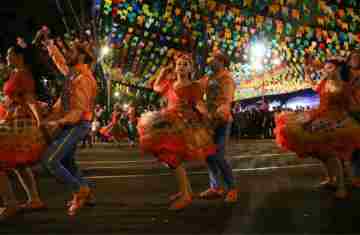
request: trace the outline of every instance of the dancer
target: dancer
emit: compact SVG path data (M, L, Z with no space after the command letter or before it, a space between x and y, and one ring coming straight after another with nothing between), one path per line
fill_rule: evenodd
M135 106L132 104L129 105L127 112L127 129L129 141L130 148L135 146L136 136L136 127L137 123L136 110Z
M1 116L0 147L0 191L5 203L5 208L0 215L1 220L16 214L21 207L25 209L39 209L46 208L40 197L34 175L30 167L30 165L38 161L46 146L45 140L39 128L40 124L40 116L38 110L38 106L35 97L35 84L30 71L30 64L32 60L32 55L28 49L16 46L9 49L7 58L9 66L14 67L10 72L9 79L5 82L3 88L6 102L2 104L3 111ZM27 195L28 201L27 203L19 207L8 179L8 172L15 169L18 177Z
M206 114L206 107L201 100L202 96L200 84L191 81L191 75L193 71L193 66L191 56L182 52L176 59L175 68L171 67L166 67L162 69L154 83L154 90L158 92L167 99L168 103L166 107L157 112L148 112L144 114L139 118L137 127L139 135L140 148L145 152L152 153L160 162L164 163L172 169L177 179L179 186L179 192L169 198L173 201L169 209L176 210L182 209L192 203L192 192L190 183L183 165L183 160L204 160L206 157L215 152L215 145L213 144L211 131L204 123L208 123L205 115L201 115L200 112Z
M346 64L345 77L346 81L348 84L350 92L349 91L350 97L349 112L351 116L355 119L360 122L360 51L353 51L350 55L348 60ZM360 149L356 149L352 155L352 185L356 188L360 188Z
M352 152L360 146L360 141L357 137L360 130L360 124L348 114L348 109L350 96L346 94L349 92L344 81L340 79L341 63L336 60L330 60L326 62L322 72L323 80L317 85L312 82L315 90L319 93L320 99L320 106L316 109L299 113L281 113L276 118L276 125L275 132L277 144L284 149L292 151L302 158L312 156L322 160L329 170L330 176L334 174L330 165L332 161L337 166L338 186L335 196L339 198L344 198L348 195L345 187L343 167L340 160L350 160Z
M219 52L215 52L210 65L213 69L214 75L209 78L205 77L201 81L206 89L206 99L207 105L212 122L215 124L215 132L214 141L217 146L217 152L207 158L208 169L210 181L210 188L200 194L200 197L208 199L222 197L225 191L220 186L220 176L223 178L227 192L225 198L225 202L236 202L238 199L238 192L235 185L234 178L230 164L225 160L225 153L226 143L230 135L231 125L233 119L231 112L231 105L233 101L235 89L235 85L231 74L227 68L229 65L229 61L227 57Z
M98 141L99 133L100 135L99 131L101 126L102 120L102 116L105 110L98 104L97 104L94 111L94 119L92 123L92 142L95 143Z
M123 111L120 103L116 103L113 110L110 123L104 127L101 128L99 132L106 140L111 141L113 140L118 143L124 138L127 136L127 131L126 126L121 123L121 119L123 114Z
M68 79L65 83L65 90L63 94L55 104L53 108L52 114L46 124L49 128L59 128L60 130L53 140L49 147L43 155L43 162L46 168L55 176L63 181L72 188L73 194L73 198L68 204L68 215L74 216L76 212L92 199L92 191L87 181L77 172L71 172L63 166L62 161L73 158L76 150L76 145L90 132L93 112L95 104L95 100L97 89L97 85L89 66L91 59L86 50L78 43L74 42L65 55L66 60L52 40L47 39L44 42L54 62L58 68Z

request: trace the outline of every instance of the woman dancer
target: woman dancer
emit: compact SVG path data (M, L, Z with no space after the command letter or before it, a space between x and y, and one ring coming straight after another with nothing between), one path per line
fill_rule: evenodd
M111 118L111 122L106 126L101 128L99 132L106 140L113 140L117 142L118 142L122 139L127 136L127 130L125 126L120 123L120 121L122 117L123 112L120 103L118 103L114 105L114 109Z
M157 112L150 112L146 113L139 118L137 127L138 129L140 146L143 151L151 153L161 162L172 168L179 184L179 193L178 193L169 198L174 201L170 207L170 209L176 210L184 208L192 203L192 190L184 167L182 163L185 160L204 160L205 158L216 151L214 146L210 129L205 126L207 113L206 107L201 101L202 96L200 84L191 81L191 77L193 70L192 60L190 55L182 53L176 58L175 69L168 67L162 69L154 84L154 90L158 92L167 99L168 106ZM206 115L200 115L201 112Z
M329 171L331 169L329 161L333 161L337 164L339 185L335 195L339 198L343 198L347 196L347 192L344 183L344 174L342 164L340 160L350 160L353 150L360 147L360 139L357 137L360 132L360 124L348 115L349 98L346 94L348 90L346 84L340 78L341 64L335 60L326 62L323 70L324 78L315 89L320 94L320 103L319 108L301 113L282 113L276 117L276 126L275 131L277 144L285 149L295 152L300 157L313 156L318 158L327 164Z
M16 46L9 49L7 58L9 66L13 67L8 80L5 83L3 88L6 98L6 102L2 106L5 111L1 117L0 148L0 192L4 199L6 206L1 215L0 218L5 218L15 214L20 209L7 178L10 170L19 169L16 172L26 192L28 199L27 204L23 205L22 208L37 209L44 208L45 205L40 198L37 188L35 178L29 165L39 160L41 152L46 148L45 141L39 129L40 121L40 117L35 97L35 85L30 72L29 63L31 56L30 52L26 49Z
M346 64L346 68L343 70L345 79L349 87L350 101L349 108L349 112L351 116L359 122L360 122L360 51L355 50L351 53L348 60ZM352 163L352 186L356 188L360 188L360 149L358 149L353 152Z

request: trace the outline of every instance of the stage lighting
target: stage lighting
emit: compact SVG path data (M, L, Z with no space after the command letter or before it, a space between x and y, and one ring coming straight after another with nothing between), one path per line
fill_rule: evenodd
M257 42L256 42L252 45L250 50L251 56L252 58L257 59L262 59L266 54L266 47L264 43L259 41Z
M110 48L107 46L105 46L101 48L101 56L103 57L109 54L110 52Z

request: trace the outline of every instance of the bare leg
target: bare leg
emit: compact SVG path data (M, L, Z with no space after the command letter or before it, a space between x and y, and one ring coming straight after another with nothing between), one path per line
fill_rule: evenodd
M324 185L325 185L329 184L330 181L329 170L328 160L325 160L320 158L319 160L322 162L322 166L321 164L324 174L323 178L320 184L321 186Z
M338 181L337 186L338 184L337 190L335 194L336 198L343 199L345 199L348 195L348 193L346 189L345 183L344 170L343 165L340 159L336 158L332 158L336 164L338 172L338 178L337 176Z
M14 193L10 182L7 173L4 171L0 171L0 196L2 197L4 204L5 208L3 208L0 212L0 221L12 216L16 214L18 210L16 197Z
M29 167L25 167L21 168L17 169L19 170L15 170L15 172L17 176L27 195L29 205L30 204L43 204L41 199L40 196L37 183L34 175L31 168Z
M174 168L174 173L178 183L179 187L179 191L181 195L174 203L172 203L169 209L173 210L177 210L182 209L189 205L192 201L192 192L191 185L187 176L186 171L183 165L179 165L175 170Z
M325 160L325 166L327 169L329 182L328 183L329 186L333 186L336 187L337 180L338 168L339 167L335 158L336 157L332 157Z

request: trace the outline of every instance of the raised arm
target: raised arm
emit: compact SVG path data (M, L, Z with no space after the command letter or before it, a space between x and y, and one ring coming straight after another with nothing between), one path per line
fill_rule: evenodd
M167 75L171 68L168 66L163 68L162 68L157 76L153 85L153 89L157 92L162 93L164 91L165 87L163 83L163 79L164 80L166 75Z
M312 67L306 66L304 72L304 81L308 84L310 85L313 90L317 90L317 88L319 84L319 83L311 79L311 73L314 71Z
M67 65L65 58L58 48L51 39L46 41L46 46L48 50L50 56L59 70L63 75L67 76L70 74L70 70L68 66Z

